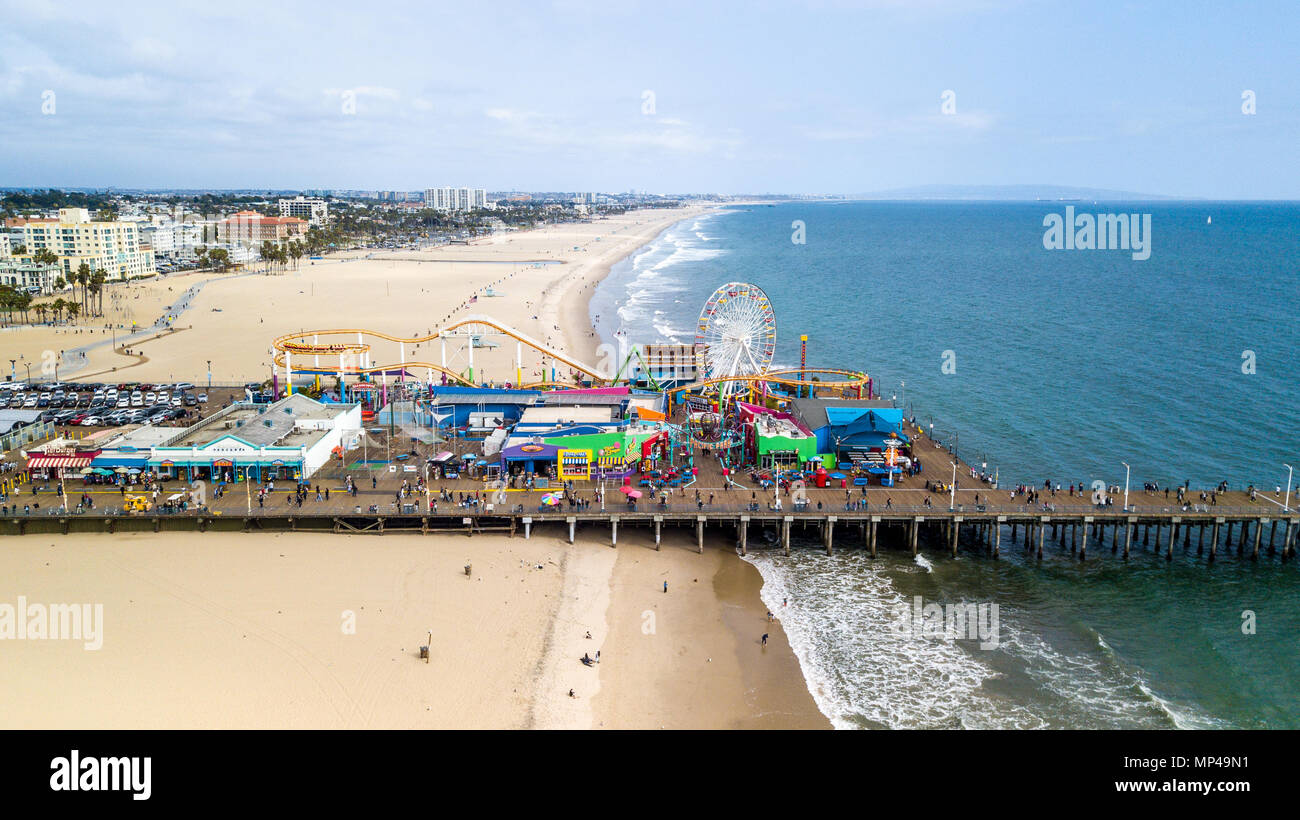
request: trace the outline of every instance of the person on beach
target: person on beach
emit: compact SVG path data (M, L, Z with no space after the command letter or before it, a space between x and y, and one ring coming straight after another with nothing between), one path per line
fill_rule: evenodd
M668 590L668 582L665 580L663 583L663 592L666 594Z
M769 635L768 633L764 633L761 640L764 647L767 645Z

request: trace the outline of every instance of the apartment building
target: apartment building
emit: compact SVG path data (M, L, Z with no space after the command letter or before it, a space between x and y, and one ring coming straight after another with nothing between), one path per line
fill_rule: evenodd
M307 220L311 226L325 226L329 220L328 203L323 199L298 196L293 199L282 199L278 201L279 212L281 217L294 217Z
M296 217L267 217L255 211L240 211L224 219L217 220L212 224L215 228L215 241L235 244L259 246L266 240L279 245L292 240L300 240L305 237L309 224L306 220Z
M72 277L84 261L92 270L102 270L109 279L127 279L156 274L153 249L142 241L137 223L128 221L93 221L85 208L65 208L59 210L56 218L25 219L19 218L7 220L6 227L21 226L27 258L41 249L48 249L59 257L58 270L66 279Z
M460 211L479 210L488 208L486 190L479 188L462 188L443 187L426 189L424 193L424 202L427 207L437 210L446 211Z

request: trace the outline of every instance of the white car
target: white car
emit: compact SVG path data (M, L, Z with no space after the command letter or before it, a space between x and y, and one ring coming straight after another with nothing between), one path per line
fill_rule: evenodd
M157 394L153 392L147 392L144 397L144 401L148 403L155 403L157 396Z
M30 395L25 398L23 405L24 408L32 408L37 406L38 398L34 395Z
M170 404L174 407L183 407L183 399L180 397L173 397Z

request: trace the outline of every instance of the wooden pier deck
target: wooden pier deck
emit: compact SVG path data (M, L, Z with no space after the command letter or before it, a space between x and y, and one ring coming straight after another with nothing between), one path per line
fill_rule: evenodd
M742 554L753 548L791 550L793 532L811 533L829 555L838 549L863 549L875 557L881 549L901 550L915 555L927 551L957 555L961 549L997 558L1004 549L1020 548L1041 558L1045 549L1068 550L1082 561L1093 551L1128 557L1135 549L1152 550L1170 559L1192 549L1211 560L1226 552L1254 559L1279 552L1284 561L1294 556L1300 515L1260 515L1260 511L1222 508L1207 513L1136 510L1129 513L1071 508L1048 513L1011 507L950 510L915 507L827 512L751 510L739 507L701 509L681 504L650 510L563 510L552 512L445 510L436 514L361 514L313 509L226 513L215 510L172 514L130 513L8 516L0 519L0 534L209 531L277 531L366 534L502 533L527 538L540 529L573 541L579 528L602 528L613 547L628 530L651 530L656 548L666 527L693 530L701 553L708 535L721 536ZM754 540L758 533L769 527L775 538Z
M1004 549L1019 548L1041 557L1046 549L1068 550L1082 559L1101 551L1127 557L1137 548L1160 551L1169 559L1190 548L1213 559L1227 552L1254 558L1279 553L1285 561L1295 553L1300 516L1295 497L1290 512L1272 492L1258 492L1255 500L1242 491L1219 493L1215 505L1201 502L1199 488L1188 493L1189 509L1176 502L1176 493L1131 491L1128 513L1117 495L1112 506L1096 506L1084 495L1042 490L1037 505L971 478L969 467L958 460L958 491L954 494L927 491L926 480L949 482L954 458L937 444L923 440L914 450L924 469L921 474L904 478L895 486L808 488L808 506L794 510L788 492L780 493L781 509L773 509L774 491L757 488L743 474L736 485L725 478L716 459L697 450L698 477L693 485L630 506L614 483L605 484L605 510L600 510L596 482L577 482L572 497L581 503L542 508L542 497L556 489L506 490L504 504L492 502L493 493L481 479L430 481L430 506L422 493L399 497L400 485L419 476L388 464L333 463L312 478L312 490L300 505L294 500L292 482L280 482L259 506L255 485L229 484L220 498L209 497L206 510L167 514L157 512L123 513L121 488L65 480L72 506L85 493L95 505L84 513L50 513L59 503L54 482L47 482L33 495L28 484L11 493L0 516L0 534L145 531L284 531L367 534L504 532L526 538L539 528L574 538L577 528L602 527L613 546L629 528L652 530L657 545L664 527L693 529L702 551L706 533L723 536L742 553L755 548L791 549L791 533L811 533L828 553L837 549L896 550L957 555L962 548L998 557ZM433 451L475 452L477 443L411 445L408 463L421 464ZM344 491L346 475L359 486L355 498ZM479 500L479 504L463 506L460 499ZM756 537L765 529L773 538Z

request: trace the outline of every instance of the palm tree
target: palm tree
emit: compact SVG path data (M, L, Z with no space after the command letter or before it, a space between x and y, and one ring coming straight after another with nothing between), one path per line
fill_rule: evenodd
M38 248L32 257L34 263L48 267L53 267L58 265L59 257L47 248ZM62 289L63 285L58 285L59 289ZM59 281L62 282L61 276Z
M274 254L274 249L272 244L269 240L264 240L259 248L260 258L267 264L267 272L269 273Z
M83 308L85 307L87 298L87 288L91 275L91 270L88 264L83 261L79 266L75 274L75 280L81 287L82 291L82 295L81 299Z
M74 321L80 312L81 310L81 305L74 301L68 303L66 307L69 321Z
M101 270L97 269L92 273L93 293L98 295L98 313L101 317L103 313L102 303L107 275Z
M45 316L49 309L49 306L45 303L39 303L34 306L33 309L42 323L45 321Z
M7 314L6 319L11 322L11 317L9 316L16 305L18 293L13 287L3 284L0 288L0 308Z
M293 241L289 243L289 254L294 258L295 269L299 268L299 260L304 254L304 249L302 244L297 241Z
M51 307L54 312L55 323L60 322L62 314L68 303L61 297L57 297L51 305Z

